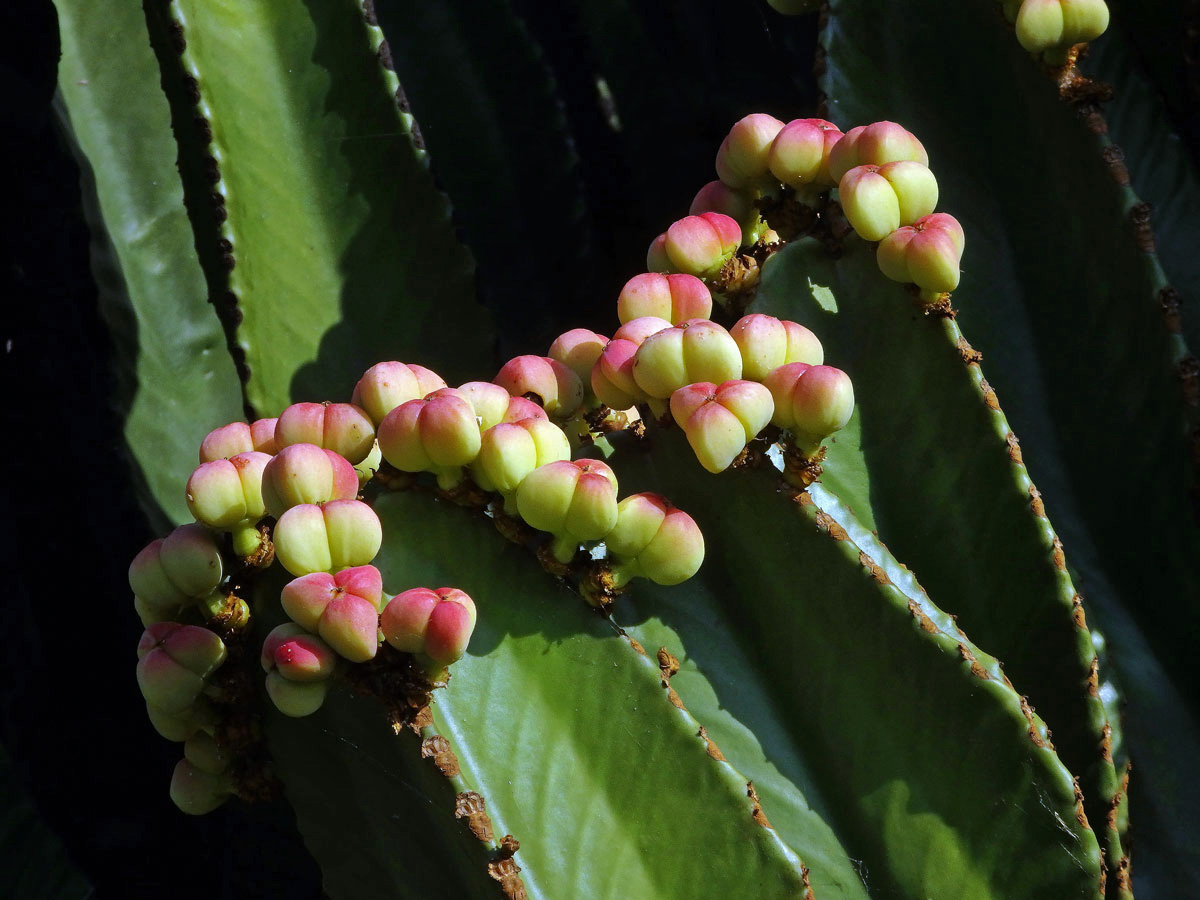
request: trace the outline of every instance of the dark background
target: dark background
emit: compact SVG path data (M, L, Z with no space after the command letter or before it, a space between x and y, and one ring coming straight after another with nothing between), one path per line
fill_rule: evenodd
M75 164L58 130L51 105L59 50L55 12L48 0L17 0L0 7L0 135L6 176L0 237L4 298L1 340L4 394L2 548L6 588L0 596L0 740L31 800L94 888L80 895L101 898L172 898L320 897L319 872L299 841L289 808L231 804L204 818L185 817L170 803L167 787L180 747L163 741L149 725L134 677L135 645L140 629L124 579L129 560L153 535L131 489L114 397L110 339L97 310ZM612 296L646 238L642 222L630 221L621 200L629 172L592 97L592 74L577 25L557 2L516 2L555 71L576 143L590 207L594 268ZM815 23L810 16L769 35L749 19L761 65L753 81L724 83L728 95L688 138L716 148L742 92L772 111L812 114L816 84L793 74L810 72ZM663 175L665 180L693 187L710 178L710 159ZM1200 121L1193 91L1190 107L1171 110L1194 153ZM663 30L663 47L673 46L664 4L642 2L649 28ZM0 896L10 864L37 868L38 859L12 859L12 848L0 847ZM558 325L543 312L524 324L552 336ZM488 292L482 294L503 308L504 290ZM662 210L656 221L669 222L679 211ZM420 104L437 98L411 98L419 120ZM683 193L664 186L665 198Z

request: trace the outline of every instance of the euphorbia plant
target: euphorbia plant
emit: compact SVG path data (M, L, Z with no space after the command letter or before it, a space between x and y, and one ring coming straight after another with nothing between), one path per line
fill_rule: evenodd
M185 743L170 794L187 813L276 789L287 797L331 896L691 897L754 896L1129 897L1127 751L1143 746L1153 789L1170 777L1148 725L1122 739L1115 670L1138 704L1150 694L1128 649L1143 639L1120 605L1152 579L1154 592L1189 595L1197 536L1184 515L1183 408L1167 390L1187 348L1155 319L1165 280L1121 226L1126 187L1110 179L1094 119L1078 120L1065 102L1085 93L1070 47L1100 16L1050 34L1051 12L1031 0L965 12L957 5L837 3L823 13L819 111L773 94L769 116L750 92L731 102L686 191L651 201L648 185L674 179L675 146L658 132L667 88L630 10L577 3L582 39L602 63L591 87L614 96L608 144L659 153L635 163L623 201L637 224L647 208L676 210L639 234L611 233L629 248L604 278L573 277L542 244L573 209L543 179L571 170L571 141L528 34L506 5L489 6L484 24L404 5L151 3L103 24L114 45L96 46L99 11L61 0L65 118L96 175L97 214L136 317L170 352L137 361L141 383L179 385L129 410L129 449L148 475L143 501L178 527L135 559L129 581L145 628L138 676L159 733ZM505 33L528 64L516 76L539 124L479 121L503 147L562 154L554 165L478 181L449 107L484 61L460 51L458 80L421 61L417 47ZM980 71L1013 70L1047 136L978 120L927 67L888 58L936 59L949 34L970 45ZM1097 500L1117 482L1096 451L1135 433L1169 445L1166 465L1131 447L1162 542L1115 529ZM1154 873L1187 871L1171 799L1157 793L1148 807ZM1059 363L1072 317L1120 294L1140 304L1080 342L1096 355ZM1107 251L1029 201L1063 179ZM397 71L429 127L429 157L455 207L490 310L474 298L473 265L433 179ZM1111 671L1085 615L1085 590L1110 633ZM1152 576L1130 574L1131 544L1159 560ZM1128 360L1113 337L1132 334L1152 349ZM1014 428L1000 408L1017 397ZM1172 635L1141 623L1166 648Z

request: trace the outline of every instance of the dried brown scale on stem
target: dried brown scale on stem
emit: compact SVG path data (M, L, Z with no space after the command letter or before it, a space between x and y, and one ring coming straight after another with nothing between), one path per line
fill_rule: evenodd
M1190 406L1195 407L1200 406L1200 360L1189 354L1177 363L1177 371L1182 390L1184 401Z
M971 651L964 643L958 643L958 650L960 657L970 665L970 669L973 675L984 680L990 680L990 676Z
M822 446L811 456L806 455L792 445L784 443L783 453L784 465L783 478L786 483L802 491L819 479L823 471L822 463L826 455L826 447Z
M751 815L756 824L768 829L773 827L763 811L760 800L755 789L752 781L747 781L747 795L750 799L752 803L752 808ZM806 876L807 870L803 870Z
M1028 701L1028 697L1023 694L1020 698L1020 708L1028 724L1027 733L1033 743L1040 748L1047 748L1054 750L1053 743L1039 734L1034 717L1034 711Z
M1073 790L1076 804L1075 811L1076 818L1081 827L1090 830L1090 826L1084 809L1083 794L1078 782L1078 778L1076 776L1073 780Z
M931 318L956 319L957 311L953 308L950 293L942 293L934 302L927 302L920 297L920 289L913 285L909 285L908 290L925 316Z
M719 748L713 740L709 738L705 727L701 725L697 733L700 738L705 742L707 756L718 761L725 761L725 758Z
M1023 464L1023 456L1021 451L1018 437L1010 430L1006 436L1006 442L1008 446L1008 454L1012 462Z
M863 551L860 550L859 559L859 563L870 572L872 579L882 585L890 585L892 583L881 565Z
M456 818L467 818L467 824L473 835L482 842L489 843L494 839L494 832L490 818L486 812L486 802L483 796L475 791L465 791L457 794L454 814Z
M434 735L423 739L421 747L421 758L431 759L441 774L447 778L453 778L460 774L460 768L458 760L447 739L441 735Z
M1129 218L1134 230L1134 239L1138 248L1147 253L1156 253L1156 244L1151 221L1151 205L1143 201L1133 206L1129 212Z
M1045 518L1046 514L1043 500L1041 498L1041 494L1034 484L1030 484L1028 491L1031 501L1031 510L1036 517Z
M1130 183L1130 176L1125 161L1125 157L1121 148L1115 145L1111 145L1103 150L1101 156L1106 164L1113 179L1119 185L1127 187Z
M986 379L980 379L979 386L983 396L984 403L990 408L996 411L1000 411L997 395Z
M1181 314L1181 296L1177 289L1168 285L1160 290L1158 296L1160 306L1165 324L1169 332L1176 335L1181 334L1183 330Z
M967 365L976 365L980 364L983 358L983 354L973 348L969 342L964 337L960 337L957 342L957 347L963 362Z
M722 294L723 304L732 315L739 316L753 299L760 277L760 269L758 260L747 252L731 257L721 270L712 286L715 293Z

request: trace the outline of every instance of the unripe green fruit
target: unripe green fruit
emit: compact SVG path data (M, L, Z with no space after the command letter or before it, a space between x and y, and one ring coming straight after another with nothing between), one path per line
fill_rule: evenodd
M357 383L352 396L352 403L365 411L377 427L387 414L400 405L411 400L421 399L430 393L446 386L444 380L425 367L390 361L376 364L369 369Z
M322 706L328 690L329 680L308 682L289 681L276 671L272 671L265 676L265 684L268 696L282 714L295 718L304 717L316 712Z
M374 424L365 411L354 405L343 403L297 403L285 409L279 418L275 432L276 445L281 449L294 444L306 443L334 451L354 465L366 458L375 443Z
M216 713L204 697L200 696L189 706L177 712L169 712L147 702L147 714L153 727L166 741L183 742L202 730L211 730L216 726L217 718Z
M813 185L817 187L834 187L836 183L829 171L829 158L833 147L843 137L842 132L826 120L813 118L794 120L786 124L773 141L768 154L768 165L772 174L784 184L794 188L804 185Z
M369 564L378 552L382 542L382 529L378 518L370 507L358 500L334 500L321 507L314 505L300 505L287 510L276 523L274 538L277 558L288 572L296 577L317 572L332 572L343 568Z
M710 321L695 319L662 331L647 338L638 349L633 361L632 374L637 385L648 397L666 400L676 390L686 385L701 382L719 383L740 378L742 371L741 353L735 341L722 327Z
M717 175L722 182L734 188L753 188L768 174L768 155L772 142L784 126L783 122L767 114L755 113L740 119L731 129L720 145L715 163Z
M226 652L223 640L213 632L201 627L166 622L155 624L146 629L138 645L137 679L146 702L168 713L182 713L198 698L208 678L225 660Z
M730 334L740 351L743 364L741 377L753 381L760 381L776 367L790 363L801 362L816 365L823 362L823 349L819 340L810 330L797 323L761 314L751 314L740 319L730 330Z
M471 406L475 413L480 431L483 432L504 420L507 413L511 397L508 391L501 386L492 382L469 382L459 386L456 390Z
M623 326L646 316L665 321L672 325L691 319L708 319L712 310L712 295L705 283L694 276L685 274L674 274L644 273L629 280L622 289L617 302L618 317Z
M200 769L185 758L179 762L174 769L170 786L170 798L183 813L190 815L203 815L213 811L223 804L234 792L232 779L226 774L213 774Z
M438 666L446 666L458 660L464 654L477 620L477 611L473 601L464 591L444 587L435 591L425 588L412 589L397 595L386 606L381 616L381 625L385 638L392 646L401 651L425 656Z
M204 526L194 523L177 527L167 538L153 541L134 558L128 570L129 584L135 595L135 605L146 626L173 616L183 607L214 590L223 578L224 573L222 557L212 535Z
M517 491L517 508L522 518L533 527L554 534L553 553L560 562L569 562L582 541L602 540L616 522L616 476L606 464L597 460L555 461L536 469L524 479Z
M228 755L221 750L212 736L205 732L198 732L187 739L184 748L185 759L200 771L215 775L220 775L228 770L230 762Z
M899 227L901 222L899 199L891 185L879 172L877 166L862 166L854 168L844 176L839 184L839 196L847 220L861 238L870 241L878 241Z
M618 521L605 539L608 556L613 565L614 581L619 587L633 577L640 576L662 585L676 585L693 576L702 564L705 550L703 536L693 519L660 495L642 492L623 499L618 506Z
M503 387L513 396L526 396L532 394L538 397L547 414L556 421L567 421L579 411L583 401L583 386L578 376L564 364L552 358L527 355L513 358L505 364L493 381Z
M886 120L867 126L859 126L851 129L840 138L830 152L829 167L831 178L838 184L850 169L863 165L881 166L888 163L905 160L917 161L928 167L929 157L920 141L900 125Z

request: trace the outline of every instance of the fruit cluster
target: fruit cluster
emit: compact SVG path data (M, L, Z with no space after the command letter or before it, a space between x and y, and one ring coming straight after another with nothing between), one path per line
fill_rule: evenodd
M719 179L700 190L690 215L674 224L650 246L647 271L628 280L617 298L618 328L611 339L584 328L559 335L545 356L521 355L504 364L493 380L450 386L430 368L393 361L377 363L357 381L349 403L296 403L275 418L222 426L206 436L185 493L194 520L144 548L130 565L129 580L145 630L139 649L138 677L152 722L165 738L186 743L170 792L185 812L207 812L238 789L220 727L228 689L219 673L232 646L244 644L257 613L238 595L276 561L292 577L280 592L280 612L290 620L264 635L259 654L268 697L287 716L306 716L319 709L338 670L372 664L384 642L412 661L431 687L446 682L448 666L463 656L478 617L473 599L457 588L411 588L391 597L374 563L384 532L370 501L380 488L434 487L462 505L485 511L509 538L536 544L547 568L577 580L585 597L603 607L635 577L670 586L693 576L704 559L704 539L694 519L657 493L618 497L617 475L601 457L613 430L679 427L703 468L716 474L738 464L752 442L784 441L787 458L819 461L824 440L845 426L854 412L853 385L844 371L825 364L821 341L801 324L760 314L743 315L727 329L715 321L712 289L744 244L778 240L760 217L758 200L774 191L814 199L837 186L849 223L868 240L879 240L878 260L886 275L938 294L956 285L963 233L951 216L933 213L938 191L919 140L887 121L842 133L824 120L780 121L757 113L736 123L716 156Z
M803 203L814 204L820 196L835 187L848 224L865 240L879 242L876 261L889 279L917 285L925 301L934 302L958 286L964 242L963 229L951 215L936 212L938 185L921 142L904 128L890 121L855 127L844 133L824 119L802 119L784 123L768 114L756 113L737 121L723 141L716 156L717 181L706 184L694 198L689 219L716 216L736 223L746 237L768 234L758 211L763 199L778 198L784 191ZM660 262L652 245L649 261L652 270ZM673 241L676 246L695 232L692 228ZM662 240L668 251L672 245L670 229ZM685 246L695 255L696 240Z

